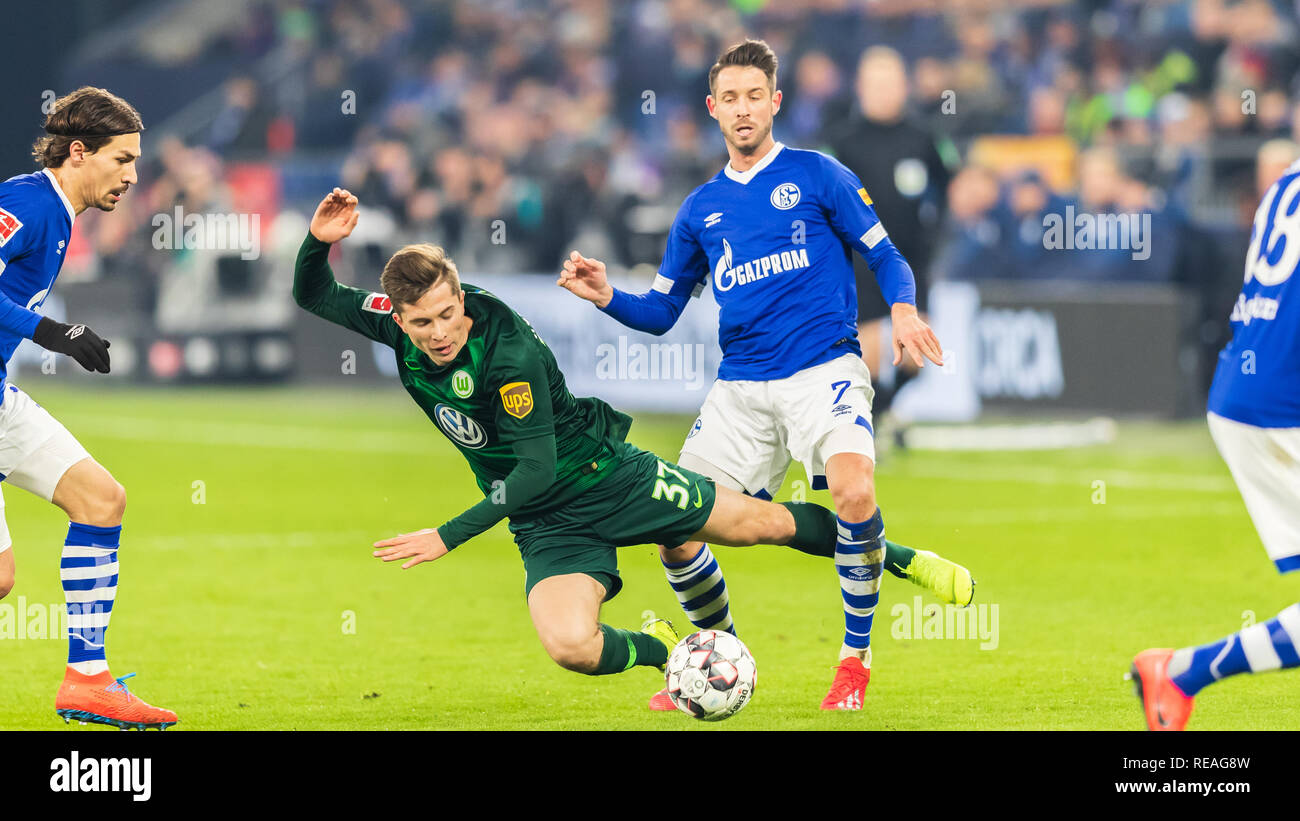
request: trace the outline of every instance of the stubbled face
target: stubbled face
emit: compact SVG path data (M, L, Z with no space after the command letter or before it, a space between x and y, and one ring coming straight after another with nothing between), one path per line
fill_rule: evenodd
M774 93L769 89L768 78L761 69L750 66L729 66L720 70L716 78L713 93L705 100L710 114L717 120L728 146L742 154L751 154L761 146L770 135L775 114L779 111L782 95L780 91Z
M466 343L473 320L464 313L464 292L458 289L454 293L451 284L443 281L428 289L418 301L412 304L395 306L394 319L415 345L438 366L445 366L456 358Z
M141 154L139 133L114 136L111 141L95 152L82 154L82 164L80 170L82 199L87 207L94 207L104 211L113 211L129 187L137 182L136 163Z

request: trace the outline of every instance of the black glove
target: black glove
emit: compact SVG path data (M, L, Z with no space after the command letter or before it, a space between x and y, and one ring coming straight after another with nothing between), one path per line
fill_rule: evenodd
M110 373L110 360L108 350L110 343L83 324L70 325L58 322L48 317L42 317L35 329L32 338L35 343L46 349L73 357L86 371L97 371L101 373Z

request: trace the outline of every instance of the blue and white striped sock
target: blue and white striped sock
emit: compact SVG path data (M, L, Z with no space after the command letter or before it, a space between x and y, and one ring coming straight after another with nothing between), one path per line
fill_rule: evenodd
M838 537L835 552L835 562L842 593L845 621L844 649L863 656L870 647L870 636L874 611L878 601L885 550L883 520L878 506L872 517L865 522L851 523L837 517Z
M663 563L667 578L687 616L696 628L722 630L735 634L735 628L730 614L728 594L722 572L708 545L704 544L701 549L693 559L680 563Z
M67 606L69 648L68 665L84 675L95 675L108 669L104 644L117 589L118 573L117 551L122 526L103 527L71 522L62 555L60 573Z
M1169 663L1168 672L1176 685L1188 696L1192 696L1211 683L1228 676L1246 672L1254 673L1300 666L1300 602L1285 609L1268 622L1253 625L1218 641L1197 647L1176 650Z

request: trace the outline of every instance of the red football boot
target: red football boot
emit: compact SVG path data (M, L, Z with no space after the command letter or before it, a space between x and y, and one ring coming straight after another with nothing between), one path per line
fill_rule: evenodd
M668 690L665 688L659 691L651 697L648 703L649 709L653 711L675 711L678 709L674 704L668 694Z
M865 692L870 676L870 668L865 666L857 656L850 656L841 661L837 667L835 677L829 692L819 707L824 710L858 710L862 708Z
M173 711L153 707L131 694L123 681L135 673L116 679L107 671L91 676L84 675L68 667L56 699L56 712L67 722L73 720L112 725L124 729L139 729L156 728L163 730L179 721Z
M1127 678L1133 681L1136 693L1142 704L1148 729L1155 731L1184 731L1193 708L1194 699L1184 694L1167 674L1168 664L1173 654L1172 649L1148 649L1138 654L1134 659Z

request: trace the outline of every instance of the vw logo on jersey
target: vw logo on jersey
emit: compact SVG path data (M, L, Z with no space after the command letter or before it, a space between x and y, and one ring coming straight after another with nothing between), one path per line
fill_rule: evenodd
M474 420L453 407L443 404L438 404L435 408L435 416L439 425L448 436L460 445L470 449L479 449L487 443L487 435L481 426Z
M713 280L716 290L720 292L728 291L735 285L736 277L733 267L733 253L729 242L723 237L723 253L714 269Z
M778 209L783 210L787 210L795 206L800 201L800 190L796 184L787 182L776 187L773 191L770 198L771 204Z
M697 418L686 437L688 439L694 437L698 433L699 433L702 427L702 418L698 417Z

